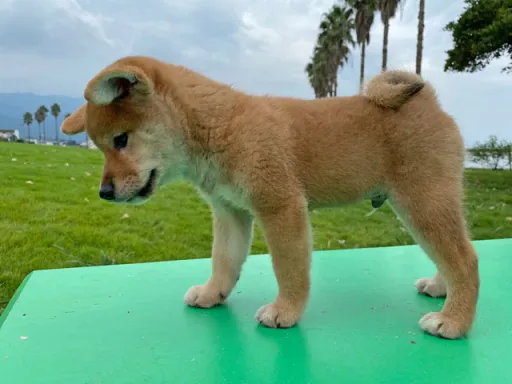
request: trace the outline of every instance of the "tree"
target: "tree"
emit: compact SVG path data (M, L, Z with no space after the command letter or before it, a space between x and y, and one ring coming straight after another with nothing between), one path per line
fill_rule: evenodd
M362 91L364 82L364 78L366 47L370 42L370 31L373 23L377 5L375 0L346 0L346 3L355 10L355 24L357 44L361 46L360 82L360 91Z
M55 139L57 144L59 144L59 132L58 121L58 117L61 112L61 109L59 104L55 103L51 106L51 113L53 117L54 115L55 121L56 137Z
M379 11L381 16L381 20L384 26L383 35L382 60L382 71L387 71L388 42L389 30L390 19L394 18L397 10L400 5L401 11L406 0L377 0L377 7Z
M344 66L348 59L350 51L355 45L352 33L354 28L353 13L352 9L333 5L329 12L325 14L320 25L320 33L318 37L318 42L322 50L326 51L327 67L327 74L329 85L329 96L337 96L338 70Z
M503 68L501 72L512 73L512 0L465 0L466 8L456 21L449 22L444 29L452 33L454 45L452 49L448 50L444 67L444 71L463 72L472 73L483 69L494 59L506 57L511 61Z
M468 149L471 161L475 163L480 164L494 170L502 168L503 162L508 163L509 170L512 166L512 144L504 140L498 140L497 136L491 135L488 141L483 143L477 142L474 147Z
M46 117L46 115L43 108L39 107L34 114L35 119L38 125L39 133L39 142L43 141L42 140L42 134L41 125L44 121Z
M315 98L328 97L329 89L327 67L327 52L317 45L314 49L314 53L310 63L307 64L305 70L308 76L309 82L313 89L315 94Z
M422 61L423 46L424 32L425 6L425 0L419 0L418 24L417 40L416 57L416 74L421 75Z
M356 46L352 34L354 28L353 11L349 8L337 5L333 5L329 11L323 14L319 29L319 33L311 60L306 66L305 70L308 75L308 79L317 97L337 96L338 74L338 70L344 66L348 59L350 52L350 48Z
M46 106L42 105L41 105L36 112L35 117L37 122L38 122L40 134L40 139L39 139L41 142L41 123L43 124L43 128L42 135L43 141L46 142L46 130L45 123L47 115L49 111Z
M330 13L326 18L324 22L321 26L320 43L328 48L329 56L329 79L332 86L331 91L331 96L337 96L338 78L338 71L347 63L351 49L355 47L355 42L352 33L354 29L353 11L349 8L336 6L333 6Z
M26 124L27 128L28 141L30 141L31 137L30 126L33 122L33 117L31 113L29 112L25 112L23 116L23 121L25 126Z

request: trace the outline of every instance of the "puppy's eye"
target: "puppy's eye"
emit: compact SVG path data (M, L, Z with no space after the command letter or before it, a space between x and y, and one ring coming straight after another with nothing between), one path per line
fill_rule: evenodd
M122 133L114 138L114 148L117 150L119 150L125 147L127 147L126 146L128 142L128 134L126 133Z

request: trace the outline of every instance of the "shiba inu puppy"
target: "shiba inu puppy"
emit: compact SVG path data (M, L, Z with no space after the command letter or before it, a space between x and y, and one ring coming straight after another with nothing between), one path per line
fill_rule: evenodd
M213 217L212 275L204 284L191 287L184 299L188 305L209 308L225 301L239 278L251 245L253 223L260 223L270 252L279 290L275 300L256 311L256 320L268 327L290 327L298 322L307 305L310 288L310 267L312 251L312 233L309 220L310 209L337 206L369 199L376 207L387 201L437 267L436 276L417 280L416 287L420 293L436 297L448 296L441 311L427 314L419 320L421 328L430 334L446 338L460 338L469 331L474 321L479 290L478 259L467 232L463 209L464 143L456 123L440 106L432 87L417 74L391 69L372 78L361 95L305 100L292 98L249 95L183 67L170 64L148 57L125 57L109 65L88 82L84 94L87 102L63 122L61 129L65 134L75 134L85 130L104 155L104 169L99 190L99 197L112 202L139 203L147 201L160 186L178 180L185 180L194 185L211 205Z

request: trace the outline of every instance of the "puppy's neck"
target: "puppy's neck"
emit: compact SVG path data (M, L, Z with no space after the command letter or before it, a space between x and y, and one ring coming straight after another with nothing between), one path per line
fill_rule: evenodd
M249 97L243 93L235 90L229 85L215 81L187 68L172 66L170 72L173 85L173 98L184 119L183 123L187 132L188 146L192 154L203 157L224 151L229 142L232 126L231 122L234 117L241 113L244 104L242 100Z
M229 179L228 162L230 156L229 152L232 146L234 124L232 124L233 119L242 114L245 101L249 96L233 89L229 85L217 82L191 70L183 67L169 65L165 72L165 84L166 88L162 93L166 94L170 113L177 118L173 119L175 124L179 124L182 129L186 158L185 164L180 172L181 178L192 184L206 195L212 195L218 185Z

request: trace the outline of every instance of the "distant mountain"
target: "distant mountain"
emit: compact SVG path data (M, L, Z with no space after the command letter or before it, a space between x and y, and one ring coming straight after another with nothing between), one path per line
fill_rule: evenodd
M71 113L81 106L85 102L83 98L63 96L61 95L41 95L30 93L0 93L0 129L19 129L21 137L27 138L27 128L23 123L23 114L26 112L34 113L41 105L45 105L51 111L51 104L58 103L61 108L61 113L58 119L58 127L62 122L64 117L67 113ZM46 130L46 138L49 140L54 140L56 136L55 118L49 112L45 122ZM85 141L85 135L82 134L71 137L59 132L59 138L66 140L71 139L80 142ZM38 137L38 126L35 118L30 130L32 139Z

